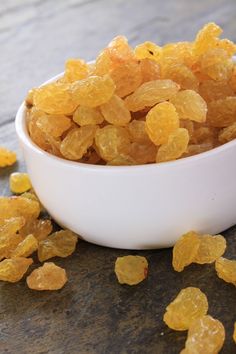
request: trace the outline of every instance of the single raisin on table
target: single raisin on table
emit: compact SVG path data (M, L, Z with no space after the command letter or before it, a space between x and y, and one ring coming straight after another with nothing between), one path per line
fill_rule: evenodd
M141 282L147 277L148 267L148 263L145 257L138 256L134 256L128 255L130 256L119 257L116 259L115 266L115 272L118 280L120 284L136 285L137 284Z
M224 327L220 321L215 319L209 315L206 315L193 321L189 328L188 332L188 336L185 344L185 348L182 350L180 354L194 354L192 353L201 354L215 354L219 353L224 344L225 338L225 331Z
M189 329L194 320L198 319L202 317L207 314L208 308L208 303L206 295L198 288L192 287L187 287L189 288L182 289L175 299L167 306L166 311L164 315L164 321L167 325L169 327L175 330L179 330L180 331Z
M26 281L29 288L35 290L41 291L46 290L58 290L62 288L65 284L67 282L67 278L66 271L62 268L56 265L52 262L46 262L40 267L36 269L27 277Z

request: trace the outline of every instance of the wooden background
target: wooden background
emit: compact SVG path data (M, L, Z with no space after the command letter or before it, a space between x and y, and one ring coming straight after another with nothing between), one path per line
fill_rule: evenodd
M167 328L161 320L166 306L182 287L191 286L198 286L208 295L210 306L209 313L222 321L227 329L227 338L222 354L236 353L236 346L232 340L233 323L236 319L235 301L236 297L236 289L216 278L214 267L193 265L180 274L174 273L171 267L171 250L147 251L138 253L147 256L150 266L150 274L147 280L133 288L118 285L113 272L114 262L117 256L135 252L108 249L81 242L74 256L64 260L56 258L56 263L66 268L70 280L65 288L55 293L37 293L26 288L24 281L14 285L4 283L0 284L0 353L34 353L38 354L89 353L107 354L130 353L151 353L159 354L178 353L183 348L187 332L175 332ZM236 0L207 0L203 1L187 0L44 0L1 0L0 8L0 143L18 151L19 163L13 167L0 171L0 194L9 195L8 182L9 172L26 169L18 147L13 123L17 108L24 97L28 89L39 84L63 70L63 64L66 58L79 56L87 60L93 59L98 51L116 34L125 34L133 45L145 40L151 40L161 44L171 41L182 40L192 40L197 30L206 22L215 21L224 28L224 36L236 41ZM236 257L236 227L226 232L228 243L227 257Z

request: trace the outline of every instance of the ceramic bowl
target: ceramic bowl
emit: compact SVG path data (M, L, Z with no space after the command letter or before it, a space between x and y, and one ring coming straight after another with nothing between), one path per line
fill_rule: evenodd
M190 230L207 233L216 234L228 228L236 223L236 140L230 142L205 153L171 162L155 164L132 166L109 166L91 165L65 160L52 155L42 150L31 141L26 126L26 110L23 102L18 111L16 118L16 129L23 152L28 172L35 190L41 201L55 221L60 225L77 233L86 241L104 246L126 249L147 249L168 247L173 245L180 235ZM60 75L48 81L55 81Z

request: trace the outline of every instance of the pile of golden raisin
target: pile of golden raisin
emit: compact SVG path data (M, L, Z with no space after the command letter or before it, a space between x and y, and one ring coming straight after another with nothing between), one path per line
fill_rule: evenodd
M39 262L43 262L53 257L67 257L74 252L77 241L77 235L68 230L63 230L52 233L52 224L50 219L40 219L40 213L43 208L33 190L27 173L15 173L10 174L10 190L19 195L12 197L0 197L0 281L16 282L22 279L33 262L31 255L37 250ZM188 287L181 290L175 299L167 306L163 319L167 326L174 330L181 331L188 330L187 340L181 354L218 354L223 345L225 338L225 331L222 323L208 314L208 300L206 296L199 288ZM215 269L218 277L231 284L236 286L236 260L230 260L222 257L226 249L226 239L221 235L199 234L191 230L180 237L173 249L173 255L172 264L175 271L179 272L192 263L204 264L215 263ZM62 288L67 281L66 271L52 262L45 262L42 266L35 269L27 276L26 281L29 288L36 290L57 290ZM115 264L115 273L120 284L136 285L143 281L148 275L148 263L146 257L129 255L122 257L117 257ZM0 151L0 167L11 165L16 161L16 154L2 147ZM236 343L236 321L233 333L233 338Z
M53 232L53 226L50 218L41 218L40 214L43 208L32 188L28 175L25 173L12 173L10 177L10 188L13 193L17 193L17 196L7 197L0 197L0 280L14 283L22 279L33 262L33 258L29 258L33 253L37 251L38 261L43 262L53 257L66 257L72 254L75 250L78 237L72 232L68 230L64 230ZM63 287L67 281L66 271L52 262L45 262L42 266L35 269L27 276L26 281L29 288L36 290L57 290ZM11 164L10 157L14 157L11 161L15 161L15 154L8 150L0 147L0 166L2 167Z
M236 51L236 45L228 39L219 39L223 29L213 23L209 23L200 30L193 42L184 42L170 43L161 47L151 42L144 42L133 49L124 36L115 37L106 48L101 51L94 63L87 63L80 59L70 59L66 62L64 75L56 81L30 91L26 99L28 109L27 116L28 130L32 139L40 148L59 157L84 163L108 165L134 165L168 161L201 153L225 143L236 137L236 66L231 58Z

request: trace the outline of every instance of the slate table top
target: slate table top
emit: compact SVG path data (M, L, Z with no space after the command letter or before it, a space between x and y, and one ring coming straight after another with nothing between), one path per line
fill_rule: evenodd
M236 347L232 339L233 324L236 319L236 288L216 277L213 265L191 265L182 273L173 272L171 264L171 249L140 251L128 251L111 249L97 246L80 241L74 255L65 259L55 259L56 263L67 270L69 281L63 289L57 292L35 292L27 289L24 280L16 284L0 283L0 353L34 354L92 353L101 354L136 353L165 354L180 353L186 339L186 332L176 332L169 329L162 320L165 307L183 287L192 286L200 287L207 295L209 300L209 313L223 322L227 333L222 353L227 354L236 353ZM16 171L25 171L25 165L18 145L14 127L14 119L17 108L30 88L38 85L63 70L63 64L66 58L79 56L89 60L117 34L125 34L133 45L145 40L152 40L161 44L178 40L192 40L198 29L206 22L214 21L223 27L225 37L236 40L236 2L232 0L207 0L203 1L185 0L152 0L148 1L138 0L66 0L11 0L0 2L0 143L18 152L18 163L12 167L0 170L0 195L9 195L8 181L9 173ZM118 256L137 253L147 257L149 264L149 276L143 283L133 287L119 285L114 274L114 262ZM236 258L236 226L223 233L227 239L228 246L225 257Z

